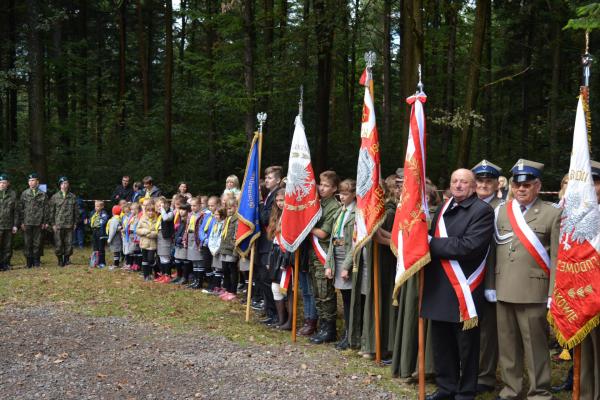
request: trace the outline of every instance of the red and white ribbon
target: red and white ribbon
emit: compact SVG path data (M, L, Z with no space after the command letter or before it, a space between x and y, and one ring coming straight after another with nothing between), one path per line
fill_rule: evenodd
M313 234L311 240L312 246L316 256L323 266L327 263L326 262L327 253L322 247L319 242L319 240L317 236Z
M472 295L472 292L480 285L483 280L486 266L487 253L476 270L467 278L464 273L458 261L454 260L440 259L441 263L447 276L450 281L458 300L461 322L467 320L477 318L477 314L476 309ZM443 216L452 200L452 197L444 205L439 215L436 226L435 237L444 238L448 237Z
M525 248L544 272L549 276L550 274L550 258L545 248L542 244L537 236L529 226L525 220L519 204L516 200L513 199L510 204L507 204L507 214L513 230Z

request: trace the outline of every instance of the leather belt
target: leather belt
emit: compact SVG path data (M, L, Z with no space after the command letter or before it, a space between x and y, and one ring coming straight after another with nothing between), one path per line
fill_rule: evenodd
M345 240L343 239L334 239L333 241L333 245L336 246L344 246L345 244Z

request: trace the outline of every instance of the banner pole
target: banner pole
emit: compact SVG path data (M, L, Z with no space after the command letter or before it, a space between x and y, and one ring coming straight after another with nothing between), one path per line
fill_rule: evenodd
M581 375L581 346L580 344L574 347L573 370L573 383L572 400L580 400L581 381L580 383Z
M249 277L247 289L247 295L246 310L245 321L249 323L250 317L250 309L252 293L253 279L254 262L255 250L255 242L253 242L251 246L250 258L249 271Z
M373 240L373 276L374 288L373 292L374 300L375 344L376 349L375 356L375 361L378 366L381 362L381 346L380 323L380 303L379 298L380 294L379 279L379 251L378 244Z
M299 276L299 267L300 249L297 249L295 253L295 258L293 276L293 298L292 323L291 338L292 342L296 342L297 338L296 339L297 332L296 334L297 324L297 308L298 298Z
M425 400L425 342L424 319L420 315L424 284L424 270L422 267L419 272L419 292L418 301L419 305L418 308L419 312L418 327L418 372L419 400Z

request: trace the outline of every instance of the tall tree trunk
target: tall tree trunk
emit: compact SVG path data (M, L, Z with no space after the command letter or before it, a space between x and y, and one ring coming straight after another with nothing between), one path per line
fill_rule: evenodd
M44 54L40 32L41 19L37 0L27 0L28 27L27 31L28 43L28 47L27 58L29 63L28 100L29 125L30 147L30 161L35 171L39 174L41 182L48 182L45 139L44 135L45 131L44 106Z
M82 62L82 69L80 73L81 87L81 96L79 99L80 107L79 130L84 136L87 136L88 128L88 111L89 107L88 88L88 31L87 27L88 19L88 9L89 1L84 0L80 0L80 16L79 20L80 38L82 44L80 54Z
M266 65L271 66L274 60L273 54L274 40L274 0L264 0L264 39L265 59ZM265 94L261 103L264 108L264 111L270 114L270 105L273 88L273 78L274 72L271 67L267 67L264 73L264 78L266 85L266 89ZM269 124L267 123L264 128L265 135L269 136Z
M206 33L205 48L206 58L208 61L208 72L209 70L208 87L210 92L215 93L217 89L215 73L215 63L216 65L214 50L217 44L218 37L216 27L218 10L216 0L205 0L206 4L207 23L204 25ZM211 97L209 101L209 126L207 134L208 160L210 166L215 166L217 162L215 146L215 141L217 133L217 107L215 98ZM216 180L218 176L218 168L208 168L209 179Z
M470 113L475 110L479 88L479 81L481 65L481 60L483 45L485 40L485 36L487 9L490 7L490 0L477 0L475 15L474 31L469 60L469 69L467 81L464 113ZM461 133L458 149L458 155L456 164L457 168L466 167L469 163L471 143L473 132L472 120L469 118L470 122L464 127Z
M126 113L125 106L126 78L126 22L127 0L120 0L120 4L118 12L119 47L119 73L118 112L117 130L118 136L123 135L125 128L125 117Z
M382 136L386 139L390 137L391 131L391 116L392 112L391 95L391 10L392 0L384 0L383 25L383 132Z
M17 135L17 93L16 82L11 80L11 84L7 91L7 97L6 128L8 140L8 145L12 147L16 144L18 138ZM8 7L8 40L7 69L12 71L15 67L16 55L16 23L15 0L9 0Z
M315 25L317 45L317 88L316 109L317 115L316 138L316 150L315 167L316 173L320 173L325 169L328 158L328 144L330 99L332 76L332 49L333 45L335 21L334 14L337 10L334 10L334 3L330 0L314 0L315 18Z
M552 46L553 55L552 60L552 76L550 96L550 114L549 118L550 148L551 153L550 162L551 166L555 167L557 164L559 153L557 136L558 124L558 106L560 79L561 57L561 22L557 20L554 24L554 36Z
M138 47L140 72L142 89L143 109L144 118L147 118L149 113L149 97L148 64L148 59L146 39L145 40L144 29L143 5L141 0L136 0L137 27L136 32L137 30Z
M309 34L310 18L310 8L311 0L303 0L302 40L303 44L302 48L303 56L300 61L301 65L303 82L305 82L308 75L309 57L310 53L309 48L309 40L310 32Z
M178 71L179 77L180 82L183 82L184 74L184 66L185 48L187 21L187 10L188 0L182 0L180 4L181 21L181 25L179 47L179 67Z
M493 87L489 85L485 92L483 108L484 106L484 118L485 116L484 126L483 145L484 152L483 155L485 158L489 158L493 156L492 147L492 143L494 143L493 110ZM490 6L487 11L486 20L485 64L486 74L485 79L488 84L493 81L492 60L492 39L492 7Z
M59 138L62 145L67 151L70 146L70 140L67 126L68 122L68 103L67 80L65 75L66 67L64 64L62 48L63 36L63 26L61 18L57 18L52 31L52 56L54 60L54 73L55 91L58 121L59 125Z
M288 0L280 0L279 23L279 56L280 60L286 58L286 45L285 40L287 31L288 13Z
M165 119L164 150L163 175L167 182L172 176L172 90L173 68L173 37L172 33L173 29L172 24L173 18L172 13L172 0L166 0L165 5L165 64L164 68L165 72L165 110L164 108Z
M255 86L254 55L254 51L256 39L254 24L254 17L253 0L243 0L243 7L244 33L244 80L246 95L248 103L245 115L245 132L249 142L253 138L255 124L254 119L255 107L254 90Z
M356 47L360 24L360 0L354 0L353 7L353 21L351 29L351 42L349 59L349 85L348 89L349 93L349 103L350 107L348 111L347 119L348 119L349 132L354 132L354 125L355 121L354 112L354 108L356 99L357 67L357 52Z
M524 158L529 157L530 140L529 137L530 111L529 113L531 95L530 90L530 84L531 74L527 72L522 75L521 80L521 139L520 148ZM522 47L522 69L524 70L530 66L532 61L532 57L533 27L535 23L534 16L526 17L531 15L532 7L531 3L524 0L522 8L523 17L528 19L524 27L524 44Z
M445 16L446 24L449 28L449 32L446 56L446 80L444 88L444 102L446 112L450 115L454 114L455 80L456 38L457 34L458 18L457 19L459 6L455 1L447 0L446 5ZM444 124L441 131L441 154L447 156L449 153L449 149L453 134L453 128L447 124ZM439 181L440 187L446 187L447 172L444 165L439 175Z

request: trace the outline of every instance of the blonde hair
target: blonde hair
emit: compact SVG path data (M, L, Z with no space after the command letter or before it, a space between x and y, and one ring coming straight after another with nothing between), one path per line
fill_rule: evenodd
M238 188L239 190L239 186L240 186L238 177L235 175L229 175L226 179L226 184L227 182L231 182L234 184L234 188Z
M237 209L238 204L237 200L234 198L228 198L226 202L226 207L236 207Z
M101 205L103 208L105 204L103 200L96 200L94 201L95 205Z
M343 192L356 193L356 181L353 179L344 179L339 185L339 192Z
M558 194L559 201L560 200L562 200L565 194L567 188L567 184L569 180L569 175L568 173L563 176L563 177L560 184L560 190Z
M396 174L392 174L387 177L384 182L384 186L385 194L384 199L386 203L388 202L392 202L396 203L397 202L395 190L396 190L396 180L397 176Z

